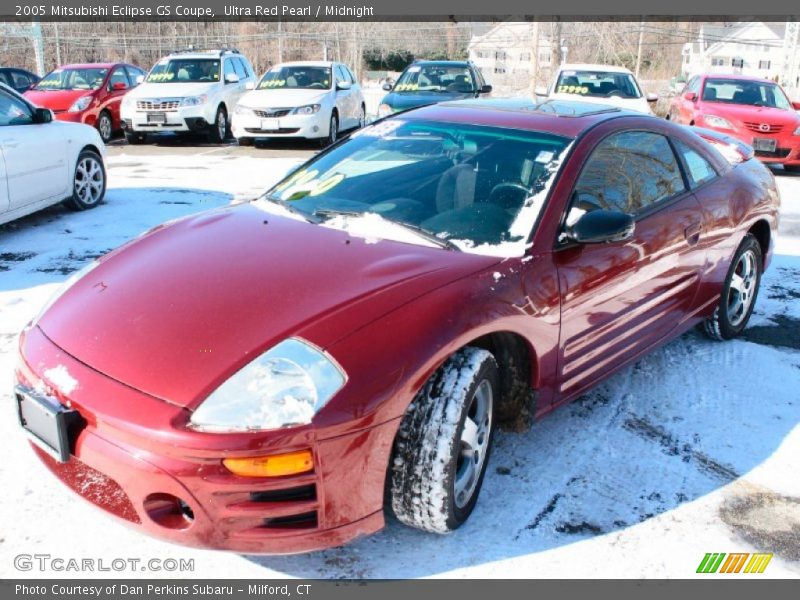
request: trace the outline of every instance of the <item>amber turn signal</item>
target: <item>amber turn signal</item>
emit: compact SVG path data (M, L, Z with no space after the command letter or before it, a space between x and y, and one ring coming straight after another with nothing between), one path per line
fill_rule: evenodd
M237 475L247 477L277 477L303 473L313 470L313 458L311 449L288 453L261 457L227 458L223 460L223 464L228 470Z

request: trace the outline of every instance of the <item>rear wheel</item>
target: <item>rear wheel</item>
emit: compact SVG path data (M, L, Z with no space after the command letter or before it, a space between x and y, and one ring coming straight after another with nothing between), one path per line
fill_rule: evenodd
M111 115L106 111L102 111L98 117L96 127L103 142L108 143L112 139L113 133L113 128Z
M760 245L754 236L748 233L735 253L717 306L713 314L702 323L703 329L708 336L717 340L727 340L738 336L745 328L754 308L760 284L762 265L762 254Z
M408 525L431 532L444 533L454 530L467 520L477 501L488 461L495 424L494 409L499 387L498 367L493 356L488 351L468 346L450 357L429 380L410 405L399 428L390 469L390 493L392 510L399 520Z
M102 159L98 154L90 150L84 150L80 154L76 165L73 182L73 195L65 203L74 210L85 210L93 208L103 200L106 188L106 174Z

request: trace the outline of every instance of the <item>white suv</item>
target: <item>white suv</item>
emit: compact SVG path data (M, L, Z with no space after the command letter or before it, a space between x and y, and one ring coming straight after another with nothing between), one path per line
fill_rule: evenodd
M222 142L229 134L229 117L239 99L244 93L247 85L255 83L255 73L249 61L236 50L224 49L211 51L189 51L172 54L157 62L142 83L125 95L121 108L122 123L128 142L133 144L145 142L148 133L173 132L205 132L212 142Z

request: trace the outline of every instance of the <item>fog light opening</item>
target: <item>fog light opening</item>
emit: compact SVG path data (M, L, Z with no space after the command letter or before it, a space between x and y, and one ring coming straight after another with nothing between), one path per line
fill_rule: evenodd
M194 519L194 513L190 506L183 500L170 494L164 493L155 493L147 496L144 501L143 505L146 513L151 520L162 527L179 530L188 528L192 523Z

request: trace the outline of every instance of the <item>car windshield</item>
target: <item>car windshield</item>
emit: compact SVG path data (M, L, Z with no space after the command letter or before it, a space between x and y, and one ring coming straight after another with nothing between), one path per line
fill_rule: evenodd
M73 68L57 69L51 72L47 75L34 86L34 89L41 90L95 90L102 86L104 80L108 72L108 68Z
M702 96L703 101L727 103L734 104L777 108L788 110L792 109L791 103L779 86L766 82L719 78L710 78L706 80Z
M444 65L437 65L411 65L400 76L392 91L398 93L433 92L473 93L476 88L470 69L466 66Z
M171 59L163 60L156 64L150 72L146 80L149 83L182 83L215 82L220 81L220 59L186 59Z
M329 89L331 85L331 67L315 66L276 66L269 70L262 78L258 85L258 89Z
M618 97L628 99L640 98L642 94L632 75L628 73L587 70L565 70L560 72L555 88L555 92L561 94L572 94L585 97Z
M384 238L428 245L446 246L464 251L497 256L523 256L529 238L570 140L553 134L503 128L412 119L393 118L379 122L356 133L340 145L312 160L271 189L256 203L264 205L264 209L301 214L324 225L345 229L356 235L361 231L365 237Z

